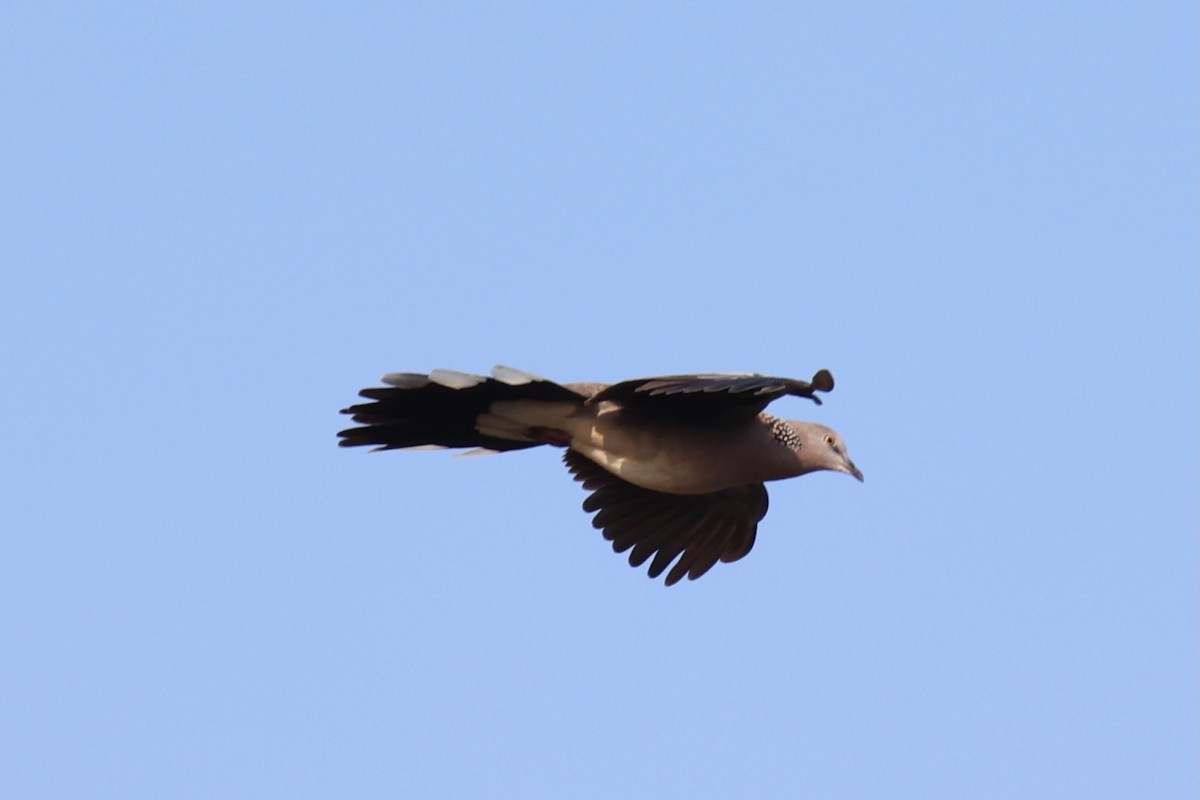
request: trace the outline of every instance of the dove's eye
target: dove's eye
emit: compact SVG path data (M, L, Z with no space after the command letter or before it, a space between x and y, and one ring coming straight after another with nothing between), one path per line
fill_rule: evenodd
M824 442L831 447L836 445L836 440L833 434L825 434L824 438Z

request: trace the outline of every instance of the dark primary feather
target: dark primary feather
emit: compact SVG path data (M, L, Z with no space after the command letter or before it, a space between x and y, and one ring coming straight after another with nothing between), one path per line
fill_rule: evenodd
M684 375L628 380L604 388L589 399L588 404L610 401L629 409L651 414L688 415L715 415L728 414L752 416L761 412L772 401L788 395L803 397L820 404L821 400L815 393L831 391L834 385L832 375L826 370L821 370L809 381L760 375Z
M564 455L564 462L573 475L591 494L583 503L584 511L597 512L593 523L613 545L615 552L631 551L628 563L637 568L653 557L648 573L651 578L657 578L678 558L666 576L665 585L673 585L685 577L696 580L719 561L732 562L747 555L753 546L757 524L767 513L769 495L761 483L699 495L674 495L643 489L611 474L581 454L568 450Z

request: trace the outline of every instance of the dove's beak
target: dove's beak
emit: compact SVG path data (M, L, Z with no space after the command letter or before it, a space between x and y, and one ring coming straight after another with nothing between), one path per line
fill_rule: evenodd
M858 481L863 482L864 478L863 474L849 458L844 457L843 468L840 470L851 476L855 477Z

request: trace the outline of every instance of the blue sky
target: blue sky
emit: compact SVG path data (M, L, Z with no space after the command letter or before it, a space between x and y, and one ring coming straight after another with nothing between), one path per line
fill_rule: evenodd
M287 4L8 4L0 13L2 118L0 407L10 424L0 470L4 510L0 595L0 796L16 798L459 797L1175 798L1198 793L1198 253L1196 9L1188 3L865 3ZM839 429L867 482L827 473L771 485L771 507L750 557L668 590L614 556L579 507L585 495L547 449L465 461L430 453L369 454L335 448L341 408L388 370L486 370L498 362L571 382L693 371L754 371L803 377L827 366L839 383L821 409L793 399L773 408Z

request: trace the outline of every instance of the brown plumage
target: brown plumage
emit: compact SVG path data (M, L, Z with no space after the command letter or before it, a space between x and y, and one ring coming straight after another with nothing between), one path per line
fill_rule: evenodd
M861 478L836 431L815 423L779 419L763 412L769 402L789 394L821 402L816 393L833 389L832 375L823 369L809 381L754 375L685 375L632 380L614 384L559 384L511 368L497 367L490 378L438 369L429 374L395 373L383 377L384 386L359 392L370 401L344 409L360 426L340 431L341 446L373 445L377 449L472 447L487 453L549 445L565 447L564 464L590 494L583 504L616 552L630 552L629 563L636 567L650 561L648 572L653 579L667 571L666 584L699 577L719 562L737 561L749 552L769 503L764 482L829 469Z

